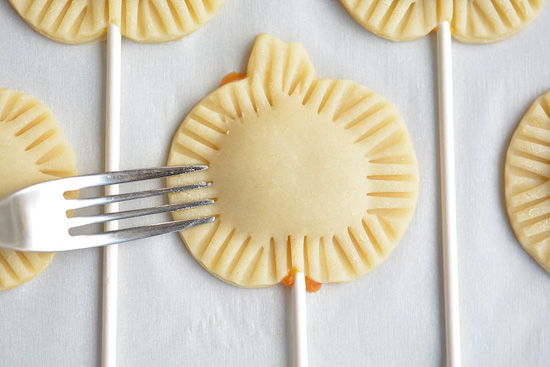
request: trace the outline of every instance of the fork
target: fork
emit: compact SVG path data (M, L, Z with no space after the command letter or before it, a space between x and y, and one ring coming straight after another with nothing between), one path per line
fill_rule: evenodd
M65 196L67 192L108 185L119 184L178 175L206 170L209 166L201 165L192 165L122 171L70 177L45 182L30 186L14 193L0 201L0 247L19 251L42 252L56 252L102 246L130 241L183 230L214 221L216 217L203 217L189 220L173 221L110 231L103 231L93 234L71 234L75 228L93 224L192 208L213 204L214 200L207 200L167 205L95 215L75 216L67 215L70 211L94 206L139 199L204 188L210 186L210 182L201 182L189 185L106 196L78 199L70 199Z

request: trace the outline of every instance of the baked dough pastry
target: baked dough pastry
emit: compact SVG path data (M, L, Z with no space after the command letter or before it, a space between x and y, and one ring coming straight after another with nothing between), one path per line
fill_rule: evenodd
M523 29L536 18L542 9L546 0L452 0L454 9L451 25L453 37L459 41L466 43L477 43L481 44L497 42L503 40L512 36Z
M216 221L180 233L189 251L212 274L232 284L247 287L264 287L278 283L294 268L320 283L350 281L373 269L386 259L401 238L414 212L418 189L418 169L415 155L408 132L396 108L379 94L357 83L348 80L318 79L305 49L299 43L286 43L270 35L260 35L255 42L249 61L246 78L224 85L207 96L188 115L174 136L168 160L169 165L208 163L209 170L168 179L170 187L203 180L212 182L210 188L175 194L170 197L170 203L215 198L215 205L173 213L174 219L216 215Z
M546 271L550 272L550 111L550 91L536 100L520 122L511 140L506 156L504 185L506 206L511 225L520 244Z
M105 37L109 23L117 24L121 29L122 35L137 42L152 43L166 42L179 39L199 28L211 19L224 4L225 0L48 0L9 0L19 14L30 26L43 35L58 42L74 44L90 42Z
M376 35L395 41L406 41L416 39L424 36L436 28L439 23L444 20L450 20L452 16L452 2L435 0L341 0L342 3L355 20L365 28Z
M65 139L62 132L51 111L35 98L19 91L0 89L0 199L18 190L30 185L57 178L71 176L76 174L76 162L74 153ZM0 249L0 290L10 289L33 278L49 265L54 255L45 253L24 253L11 250Z
M396 41L407 41L422 37L433 30L443 21L450 21L453 38L466 43L486 43L497 42L513 35L528 25L540 12L546 0L341 0L342 3L358 23L368 30L382 37Z

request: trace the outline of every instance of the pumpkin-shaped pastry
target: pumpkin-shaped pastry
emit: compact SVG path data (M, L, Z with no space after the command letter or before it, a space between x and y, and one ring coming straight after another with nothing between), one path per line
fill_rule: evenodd
M205 181L213 183L208 189L173 194L170 203L213 198L216 204L207 207L172 213L176 220L214 215L218 218L213 222L181 233L182 239L193 256L212 274L230 283L245 287L264 287L279 283L293 268L319 283L350 281L373 269L386 259L403 235L415 209L418 190L418 166L408 131L395 107L379 94L353 81L318 78L306 52L300 44L284 42L270 35L260 35L254 44L246 75L220 87L197 104L185 119L173 139L167 164L176 165L202 163L210 166L206 171L168 179L169 186L179 186L190 182Z
M23 19L38 32L47 37L59 42L75 44L90 42L105 37L109 23L113 23L119 27L123 36L138 42L155 43L177 40L199 28L211 19L224 4L225 0L55 0L51 1L37 0L10 0L12 5Z
M18 91L4 89L0 89L0 199L18 190L30 185L53 179L71 176L77 174L75 154L68 144L55 118L50 110L35 98ZM0 249L0 290L12 288L33 278L49 265L54 255L46 253L29 253L17 252L12 250Z
M451 29L454 38L464 43L486 43L497 42L513 35L528 25L540 13L546 0L398 0L340 0L355 20L368 30L382 37L396 41L404 41L416 39L424 36L433 30L443 21L451 22Z
M505 170L505 201L511 225L520 244L546 271L550 272L550 91L534 102L520 122L512 138L506 155Z

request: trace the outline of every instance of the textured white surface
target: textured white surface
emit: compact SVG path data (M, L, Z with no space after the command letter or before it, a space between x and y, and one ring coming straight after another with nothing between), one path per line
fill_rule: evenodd
M164 165L172 135L190 109L230 71L243 71L256 34L268 31L284 40L303 42L320 77L353 79L375 90L396 104L410 131L420 165L420 194L416 214L403 240L387 261L372 273L350 283L324 286L319 293L307 296L310 366L442 366L444 356L438 177L437 87L435 34L410 43L395 43L376 37L356 24L337 0L229 0L216 17L204 27L179 42L160 45L139 45L123 39L122 102L122 169ZM550 359L550 278L517 243L507 222L502 195L502 169L505 152L512 132L532 101L550 88L549 47L550 13L548 6L530 26L513 38L495 45L473 46L453 42L457 176L461 329L463 366L547 366ZM291 363L291 327L285 315L290 309L290 292L283 285L261 290L239 289L215 279L194 261L175 234L120 246L119 271L118 365L122 366L282 366ZM0 366L97 366L100 360L101 250L88 250L57 255L48 270L22 287L0 293ZM51 108L76 152L82 174L102 169L106 42L80 46L60 45L37 34L20 19L5 0L0 0L0 85L32 94Z

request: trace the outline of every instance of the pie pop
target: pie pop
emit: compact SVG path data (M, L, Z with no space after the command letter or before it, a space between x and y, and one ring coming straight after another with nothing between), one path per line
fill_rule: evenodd
M452 36L459 41L467 43L490 43L500 41L513 35L528 25L541 11L546 0L425 0L339 0L358 23L368 30L377 35L395 41L404 41L413 40L424 36L437 28L443 21L450 24Z
M506 156L504 185L506 206L511 225L518 240L522 246L546 271L550 273L550 241L548 234L550 227L548 216L550 209L548 197L550 170L548 162L550 155L550 92L547 92L533 103L521 121L512 138Z
M267 287L279 283L293 270L319 283L348 282L374 269L386 259L402 237L414 213L418 191L418 168L415 153L407 129L395 107L381 95L353 81L318 78L304 47L297 43L287 43L266 34L258 36L251 53L246 75L213 91L194 107L176 132L170 150L168 165L207 164L209 169L199 173L168 178L168 186L181 186L190 180L212 182L205 190L178 193L170 196L170 203L215 198L212 206L171 213L176 220L199 216L217 216L214 222L180 233L184 243L196 260L213 275L229 283L243 287ZM296 351L305 359L305 344ZM295 287L304 285L303 278L298 278Z
M75 154L66 141L60 127L51 111L34 97L15 90L0 89L0 198L7 196L20 189L41 182L58 178L77 175ZM49 265L55 254L47 253L27 253L4 249L0 249L0 291L13 288L35 277Z
M442 209L442 236L445 302L446 346L447 367L457 367L461 366L459 311L457 249L456 206L453 111L451 36L462 42L469 43L486 43L497 42L513 35L528 25L540 12L546 0L340 0L355 20L368 30L382 37L396 41L405 41L419 38L437 29L438 51L439 113Z
M178 39L197 29L213 17L226 0L78 0L10 0L12 5L23 19L38 32L53 40L64 43L77 44L89 42L107 37L107 65L105 171L119 170L120 142L120 81L121 59L121 35L138 42L151 43L164 42ZM117 278L118 248L115 244L104 249L102 366L116 366ZM120 192L116 185L106 186L105 195L115 195ZM118 223L114 221L105 224L106 231L118 230ZM118 203L106 205L106 212L118 211Z
M10 0L11 4L23 19L38 32L51 39L62 43L79 44L104 39L108 32L109 23L115 25L119 28L122 35L136 42L155 43L165 42L179 39L199 28L213 17L222 6L226 0L154 0L150 1L130 0L85 0L81 1L63 0L44 1L40 0Z

